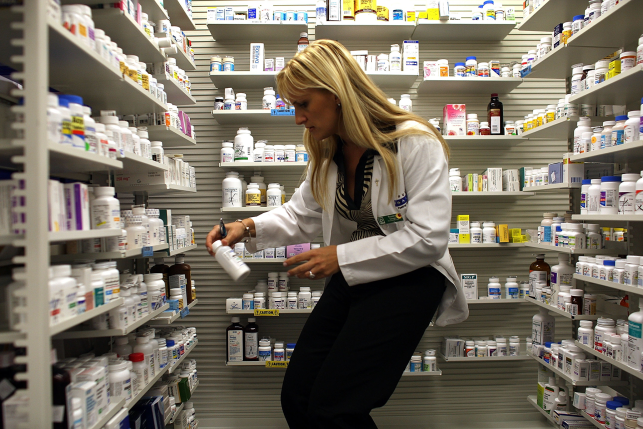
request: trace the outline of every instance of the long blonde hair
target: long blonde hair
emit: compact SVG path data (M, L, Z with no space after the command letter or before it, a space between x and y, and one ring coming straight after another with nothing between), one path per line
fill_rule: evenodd
M419 116L406 111L389 102L384 92L374 84L343 45L336 41L321 39L310 43L308 47L296 55L277 76L277 88L283 99L289 102L299 93L308 89L324 89L335 95L341 101L340 117L349 139L359 147L376 150L385 162L389 181L389 202L394 198L397 182L397 167L395 150L390 143L409 135L426 135L439 140L447 157L450 153L447 144L434 127L427 121ZM337 148L338 136L333 136L317 142L306 129L304 133L304 142L312 166L311 177L311 188L314 199L324 208L329 198L326 180L330 164ZM405 121L415 121L429 129L429 131L414 127L410 127L400 130L389 131L390 128Z

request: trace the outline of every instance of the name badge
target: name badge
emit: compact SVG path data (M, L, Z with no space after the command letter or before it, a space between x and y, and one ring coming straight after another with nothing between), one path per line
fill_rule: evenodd
M392 214L379 217L377 219L378 224L381 225L399 222L403 220L403 216L399 213L395 213L397 214Z

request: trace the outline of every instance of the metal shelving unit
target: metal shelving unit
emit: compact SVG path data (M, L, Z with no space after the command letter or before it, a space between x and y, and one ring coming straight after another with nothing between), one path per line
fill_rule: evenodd
M589 89L574 95L570 97L570 103L585 104L612 104L625 105L631 107L640 106L641 95L643 92L643 63L623 72L617 76L603 82Z
M191 30L196 30L195 25L185 9L179 0L164 0L164 6L168 12L171 20L172 24L181 27L182 31ZM157 1L155 0L148 0L151 1Z
M618 223L633 222L643 222L643 216L637 215L596 215L588 214L586 215L576 214L572 215L572 219L582 221L605 222L614 222Z
M166 195L187 192L196 193L196 188L187 187L173 184L152 184L130 185L123 185L117 183L115 187L117 192L131 193L138 192L147 192L149 196L156 195Z
M525 298L524 300L529 303L534 304L538 306L546 309L549 311L567 318L573 320L596 320L601 317L598 315L577 315L575 316L563 310L561 310L554 306L546 304L542 302L532 298Z
M539 358L532 355L528 355L549 370L555 373L559 377L563 379L569 383L573 386L577 387L604 386L618 386L627 385L627 383L622 381L617 380L603 381L584 381L574 380L557 367L548 364L543 361Z
M214 110L211 112L212 116L219 125L246 125L249 123L260 125L296 125L294 115L272 115L270 110L250 109L252 110Z
M267 172L281 173L288 172L302 172L307 167L308 163L306 162L280 162L276 163L264 162L228 162L226 163L219 163L219 167L224 169L244 171L252 171L259 170Z
M575 341L575 345L582 349L586 353L588 353L598 358L599 359L609 363L613 366L615 366L619 368L623 371L643 381L643 372L637 370L633 368L622 362L618 361L603 354L583 344L578 341Z
M315 35L316 39L331 39L339 41L343 43L357 41L383 41L402 45L402 41L411 39L416 40L413 33L417 30L414 22L396 21L368 23L364 23L351 21L325 21L315 27Z
M563 18L571 20L573 16L582 13L587 6L587 2L583 0L567 0L562 2L558 0L548 0L541 2L540 7L525 18L516 30L525 31L545 31L549 32L553 31L554 26L560 23Z
M276 42L285 42L299 39L300 32L308 32L308 24L304 22L261 22L248 20L244 21L215 21L208 19L207 26L213 38L217 42L246 41L250 42L260 40L265 43Z
M119 229L100 229L98 230L76 231L48 232L49 242L59 242L81 240L119 236L123 230Z
M438 371L421 371L417 372L405 371L402 373L402 377L408 377L435 376L439 376L443 375L441 370L436 370Z
M621 145L598 150L582 154L570 156L570 160L576 162L590 162L613 163L633 163L643 161L643 140L632 142Z
M443 361L448 362L489 362L498 361L502 362L509 361L527 361L531 360L531 356L527 355L509 356L497 356L475 357L445 357L442 353L438 353L438 355Z
M533 192L529 192L519 191L515 192L503 191L496 192L456 192L452 193L452 198L482 198L489 197L487 198L500 197L516 197L533 196L534 194Z
M524 246L530 248L539 249L543 251L550 251L560 253L564 253L572 255L609 255L614 253L617 251L614 249L583 249L567 248L555 246L549 244L539 243L524 243Z
M167 100L175 105L181 106L192 105L196 104L196 100L192 96L185 88L181 87L177 81L164 75L154 75L158 82L164 85L164 90L167 94Z
M643 296L643 289L636 286L632 286L620 284L608 281L598 279L591 277L578 274L574 274L573 278L577 280L613 289L618 290L625 292Z
M573 183L571 184L561 183L557 184L538 186L524 187L522 192L529 192L533 193L555 191L563 189L566 190L577 189L581 189L581 183Z
M451 250L457 249L462 250L490 249L506 249L511 248L524 247L524 243L480 243L476 244L466 243L449 243L447 247Z
M103 314L123 304L124 299L119 297L119 298L113 300L108 303L85 312L55 325L51 326L49 335L54 336L89 320L101 314Z
M158 254L154 256L156 257L170 257L187 252L193 250L197 248L197 244L193 244L195 245L192 245L176 249L170 251L168 250L166 254Z
M124 252L108 252L86 253L73 254L53 255L51 257L52 262L58 263L71 262L81 260L108 260L121 259L142 258L144 249L142 248L125 250ZM168 249L168 244L160 244L151 247L153 252L159 252Z
M162 141L164 148L188 146L194 145L196 144L196 140L177 129L172 127L168 127L164 125L156 125L152 126L147 126L148 133L150 142L156 140Z
M180 318L181 318L181 312L175 312L169 317L163 317L164 313L158 316L148 324L155 326L162 325L170 325ZM193 302L188 305L188 315L190 310L198 303L198 299L194 299Z
M131 152L125 151L125 156L122 160L124 166L125 172L137 172L143 170L150 172L162 172L170 170L169 166L158 162L133 153Z
M495 93L504 94L509 93L518 87L524 81L520 78L487 78L473 77L469 78L455 77L438 77L421 81L417 89L418 94L439 94L462 95L478 95Z
M542 414L547 420L550 423L555 427L559 427L559 425L554 421L553 417L539 406L538 407L537 401L537 397L535 396L528 396L527 398L528 402Z
M568 138L573 136L574 129L576 128L576 121L578 121L578 117L563 117L529 131L523 132L522 137L524 138L548 140L567 140Z
M499 41L504 39L516 26L516 21L476 21L463 19L459 21L433 21L418 23L414 30L412 38L415 40L430 42L439 41Z

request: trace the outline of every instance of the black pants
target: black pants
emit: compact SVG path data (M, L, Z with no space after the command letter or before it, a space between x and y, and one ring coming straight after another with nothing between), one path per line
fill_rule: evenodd
M341 272L333 275L320 300L308 319L299 337L283 382L281 397L282 408L290 429L314 428L318 429L345 428L368 429L377 427L370 415L372 409L384 406L394 391L404 370L435 313L446 287L444 276L432 267L425 267L400 276L357 286L348 286Z

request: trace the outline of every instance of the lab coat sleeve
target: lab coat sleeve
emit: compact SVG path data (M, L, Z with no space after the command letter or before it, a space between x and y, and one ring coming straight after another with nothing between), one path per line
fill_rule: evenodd
M337 246L337 250L339 266L348 284L355 285L397 276L434 263L443 257L447 250L451 217L451 195L448 177L448 163L439 140L425 136L408 136L400 141L400 159L408 200L405 223L403 228L384 236L376 236ZM380 213L381 217L390 213ZM382 196L389 194L382 191Z
M256 217L252 218L255 224L256 237L246 244L247 249L251 252L268 248L313 241L322 231L322 207L314 200L310 187L310 168L306 179L289 201L279 208L275 209Z

